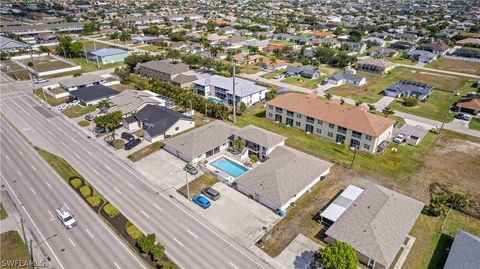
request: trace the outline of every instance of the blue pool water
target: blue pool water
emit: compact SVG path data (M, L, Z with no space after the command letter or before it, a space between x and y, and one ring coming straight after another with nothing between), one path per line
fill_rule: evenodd
M224 157L222 157L212 162L211 164L215 167L225 172L234 177L238 177L248 171L249 170L245 167Z
M222 103L223 101L221 99L211 96L210 95L207 99L215 103L216 104Z

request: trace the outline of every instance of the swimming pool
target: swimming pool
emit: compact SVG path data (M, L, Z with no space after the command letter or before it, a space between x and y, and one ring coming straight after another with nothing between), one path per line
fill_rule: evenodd
M218 159L212 162L211 161L211 165L221 170L234 177L238 177L248 171L248 169L247 168L243 166L224 157L222 157Z
M216 104L222 103L224 101L220 99L212 96L208 96L210 97L206 98Z

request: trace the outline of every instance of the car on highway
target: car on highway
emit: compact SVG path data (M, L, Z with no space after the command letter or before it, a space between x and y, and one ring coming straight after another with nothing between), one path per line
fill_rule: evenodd
M400 144L404 142L406 138L407 137L403 134L399 134L392 140L396 143Z
M137 138L137 139L127 142L124 146L125 151L126 150L129 150L133 148L141 143L141 140Z
M90 114L88 114L85 116L85 120L90 121L94 120L94 116Z
M49 80L44 78L40 78L35 80L35 84L39 84L48 82Z
M121 134L121 138L127 140L127 141L131 141L135 140L135 137L131 134L127 132L122 132Z
M77 225L77 223L72 213L71 213L67 207L64 206L56 210L56 212L57 216L64 226L68 229L70 229Z
M208 187L201 190L201 193L210 199L214 201L218 200L220 197L221 196L219 192L216 190L210 187Z
M203 196L199 194L196 194L192 200L194 203L205 209L206 209L210 206L210 202Z
M192 175L196 175L198 172L198 170L191 164L189 163L185 165L184 170Z
M467 121L471 119L471 115L470 115L463 113L458 113L456 116L457 119L465 120Z

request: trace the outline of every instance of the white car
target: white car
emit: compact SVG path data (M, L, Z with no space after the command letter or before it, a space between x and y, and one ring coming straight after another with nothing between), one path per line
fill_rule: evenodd
M48 79L42 78L37 79L35 80L35 84L39 84L48 82Z
M404 141L406 138L407 137L403 134L398 134L393 140L394 142L399 144L403 142L404 142Z
M73 214L71 214L67 207L64 206L56 210L56 212L57 216L64 226L68 229L70 229L77 225L77 223L75 219L74 218Z

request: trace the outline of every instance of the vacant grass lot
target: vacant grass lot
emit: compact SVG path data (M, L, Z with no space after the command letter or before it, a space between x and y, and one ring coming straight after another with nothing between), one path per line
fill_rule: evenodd
M95 111L97 107L96 105L83 106L81 105L78 105L62 110L62 113L68 117L70 118L74 118L82 116Z
M1 252L2 268L4 268L3 262L10 262L21 261L21 263L26 263L29 259L29 253L27 247L17 231L9 231L1 234L0 237ZM10 268L15 269L26 268L23 266L18 266L18 264L13 264L17 266L4 266Z
M474 74L480 74L480 62L476 62L457 60L451 59L441 58L425 66L431 68L451 71L463 73Z
M64 97L60 98L57 99L45 93L45 95L43 92L41 88L34 90L34 94L38 96L40 99L45 100L45 96L48 104L53 107L54 106L56 106L65 103L65 102L68 97Z
M319 83L323 80L323 77L322 77L315 79L311 79L300 77L293 77L293 76L282 80L281 82L286 83L297 86L311 89L315 89L317 88Z
M81 72L84 73L91 72L104 69L115 68L123 66L123 62L119 62L110 64L100 64L98 67L96 62L91 61L87 60L84 58L76 58L72 59L72 61L81 66Z
M353 151L344 145L339 145L327 139L311 134L307 134L302 130L290 127L265 119L265 110L259 106L254 106L241 116L237 118L237 125L242 126L253 124L262 128L269 130L287 137L286 143L287 145L323 159L328 160L343 166L349 166L353 156ZM389 149L383 154L371 154L358 152L354 167L355 170L366 171L390 177L400 181L408 179L418 168L421 164L426 153L435 141L437 136L429 132L425 137L420 145L416 147L408 146L398 147L397 153Z
M276 70L265 74L261 76L262 78L273 79L277 75L281 76L285 74L286 71L284 70Z
M148 51L153 52L166 52L165 48L164 48L157 46L153 45L149 45L147 46L143 46L139 47L139 49Z
M0 202L0 220L2 220L8 217L8 215L4 208L2 204Z
M72 67L72 65L54 58L50 56L41 56L39 57L34 57L32 62L32 58L28 58L20 60L18 60L27 65L31 62L34 64L30 67L35 70L39 72L43 72L48 71L60 69Z
M29 72L24 69L21 66L14 62L10 60L2 60L0 64L0 70L4 72L16 80L26 80L30 79L30 77Z
M470 120L469 124L469 128L471 129L480 131L480 118L474 117Z
M213 176L208 174L204 174L189 182L189 188L190 198L194 198L192 197L197 194L201 194L201 191L203 188L210 187L217 183L219 181ZM178 192L182 194L183 196L187 197L187 191L186 184L179 189L178 188Z
M398 56L394 57L385 57L385 60L391 61L392 62L401 64L412 65L416 64L416 61L410 60L412 59L407 59L401 57L401 56Z
M140 149L141 150L136 151L129 155L128 154L128 159L129 159L134 162L136 162L149 155L162 149L164 145L162 142L158 141L147 146Z
M241 73L248 74L253 74L257 73L261 71L261 67L257 66L254 64L249 64L242 67L240 67Z

